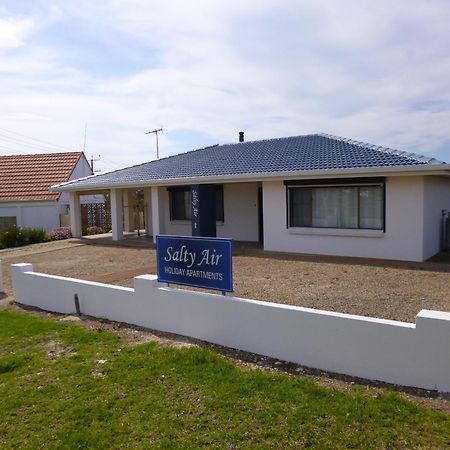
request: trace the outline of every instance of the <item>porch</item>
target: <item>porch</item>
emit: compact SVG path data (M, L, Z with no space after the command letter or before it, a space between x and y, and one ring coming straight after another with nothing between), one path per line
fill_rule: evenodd
M118 241L129 242L131 246L138 242L155 242L156 235L161 234L183 235L187 236L192 235L193 224L191 191L193 186L187 185L179 185L173 186L165 185L163 186L150 186L119 189L111 189L106 191L109 198L111 217L111 233L100 237L96 236L97 242ZM215 216L209 218L215 228L216 236L232 238L237 241L261 243L263 238L262 193L262 184L255 182L247 183L232 183L216 185L211 185L215 192L215 204L211 210L203 208L203 214ZM70 221L73 237L82 237L82 228L80 208L80 196L90 194L97 193L97 191L70 192Z

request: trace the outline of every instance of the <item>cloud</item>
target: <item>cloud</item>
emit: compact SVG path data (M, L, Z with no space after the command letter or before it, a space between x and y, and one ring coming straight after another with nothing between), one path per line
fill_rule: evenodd
M238 131L244 130L249 140L323 131L405 150L434 154L450 161L448 124L450 117L450 37L447 31L450 14L450 5L438 0L430 2L400 0L394 3L344 0L340 2L328 0L275 2L266 0L237 1L153 2L141 0L95 2L83 1L56 1L51 9L38 1L33 12L13 11L15 16L30 24L17 38L0 61L0 116L6 129L26 129L29 135L78 148L83 144L84 124L88 123L87 149L116 165L134 164L154 157L154 141L144 132L161 125L168 127L168 133L161 136L161 155L166 155L214 143L236 141Z
M24 45L26 39L31 33L34 27L34 23L32 20L23 18L4 18L0 17L0 52L16 48Z

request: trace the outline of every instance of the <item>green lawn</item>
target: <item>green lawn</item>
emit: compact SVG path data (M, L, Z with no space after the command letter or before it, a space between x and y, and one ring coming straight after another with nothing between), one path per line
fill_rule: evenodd
M195 347L180 349L157 347L154 343L124 348L118 336L104 331L91 331L76 325L40 319L24 313L1 311L0 316L0 448L68 448L108 449L119 448L282 448L447 448L450 444L450 417L411 403L390 391L376 398L363 388L348 392L322 387L303 377L257 371L243 371L211 350Z

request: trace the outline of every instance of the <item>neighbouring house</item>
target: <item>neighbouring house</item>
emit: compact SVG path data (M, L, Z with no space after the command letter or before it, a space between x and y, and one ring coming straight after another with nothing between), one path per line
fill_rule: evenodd
M69 197L67 193L54 192L49 189L52 185L92 175L92 170L83 152L56 153L0 156L0 230L10 226L42 228L49 231L62 225L69 225L70 221L68 215ZM94 197L85 197L85 202L103 202L103 196Z
M72 230L78 237L81 233L79 197L84 193L111 191L112 240L122 239L124 229L133 230L129 206L137 189L143 191L147 235L159 234L192 235L191 193L198 185L214 189L215 207L210 210L215 219L215 230L218 237L229 237L239 241L261 242L266 250L299 253L424 261L440 251L442 238L441 230L443 211L450 210L450 165L432 158L323 134L308 135L213 146L54 186L55 192L70 193Z

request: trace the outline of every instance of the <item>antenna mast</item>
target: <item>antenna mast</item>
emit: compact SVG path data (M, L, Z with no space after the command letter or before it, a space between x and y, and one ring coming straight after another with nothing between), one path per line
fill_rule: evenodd
M87 151L86 150L86 146L87 130L87 122L85 125L84 137L83 152Z
M159 132L163 132L163 128L161 126L161 128L150 131L145 133L146 134L152 134L154 133L156 137L156 147L157 159L159 159L159 147L158 134Z

